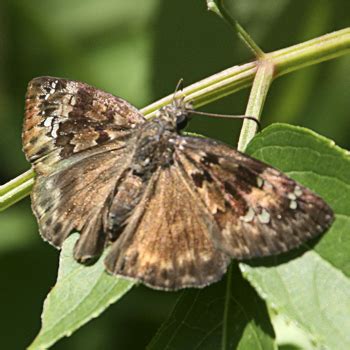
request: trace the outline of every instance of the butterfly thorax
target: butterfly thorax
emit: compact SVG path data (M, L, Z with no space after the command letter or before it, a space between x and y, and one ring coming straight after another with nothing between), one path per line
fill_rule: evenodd
M139 130L136 141L131 166L135 175L148 178L159 166L167 166L171 165L174 151L174 141L177 136L176 121L177 120L169 118L164 114L161 115L153 119L152 122L147 122L142 125Z
M157 116L150 121L141 125L139 131L134 151L134 155L132 161L132 168L135 175L148 178L159 166L166 167L173 164L173 155L175 147L175 140L179 132L185 125L188 118L188 110L191 106L182 99L184 98L175 99L172 103L163 107L157 112Z

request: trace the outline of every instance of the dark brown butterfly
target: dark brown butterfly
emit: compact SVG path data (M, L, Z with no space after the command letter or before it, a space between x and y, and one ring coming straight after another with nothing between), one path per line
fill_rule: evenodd
M106 247L110 246L105 262L106 268L110 273L136 279L153 288L171 290L189 287L202 287L221 279L231 259L247 259L278 254L299 246L307 240L325 231L333 221L333 212L321 198L272 167L211 139L185 136L178 133L189 115L188 106L180 99L174 99L173 103L160 109L157 117L147 122L137 109L124 100L79 82L42 76L31 81L27 90L23 140L24 150L37 175L32 193L32 205L42 237L59 249L71 232L80 231L80 237L75 246L74 257L79 262L90 263L97 259Z

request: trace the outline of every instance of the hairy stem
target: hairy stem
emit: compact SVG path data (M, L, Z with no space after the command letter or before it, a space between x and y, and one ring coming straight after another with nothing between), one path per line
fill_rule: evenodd
M296 70L315 64L338 57L350 52L350 28L346 28L284 49L265 54L262 60L235 66L213 75L187 87L183 91L186 100L191 101L196 108L207 104L251 85L261 63L269 61L274 68L274 78L278 77ZM24 176L34 177L33 171L29 171L8 183L1 186L0 197L0 211L12 205L22 198L29 194L33 180L23 181ZM170 95L142 109L141 112L147 117L151 118L159 108L171 102L173 94ZM253 132L247 134L245 138L249 140ZM242 140L239 147L246 147Z

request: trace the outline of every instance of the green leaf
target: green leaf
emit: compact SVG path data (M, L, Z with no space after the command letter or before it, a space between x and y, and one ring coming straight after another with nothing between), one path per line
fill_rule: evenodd
M268 317L266 306L253 289L242 277L236 263L233 263L226 279L201 290L187 290L183 292L173 312L168 319L162 326L148 347L147 350L170 349L253 349L274 349L274 333Z
M49 347L64 336L69 336L76 330L93 318L98 316L111 304L115 302L128 292L135 283L128 280L109 275L104 270L103 260L104 254L94 266L86 267L76 262L73 258L73 249L75 242L78 238L78 234L74 234L67 239L64 243L60 257L60 263L57 282L48 295L44 303L44 307L42 315L42 326L40 332L28 349L45 349Z
M349 257L350 245L350 157L348 152L334 145L335 143L307 129L283 124L274 124L266 129L252 141L247 150L251 155L275 166L322 196L332 207L336 216L336 220L329 231L320 239L314 247L305 253L301 250L277 257L240 265L243 274L255 288L268 305L306 331L316 343L329 349L341 349L350 348L350 261Z

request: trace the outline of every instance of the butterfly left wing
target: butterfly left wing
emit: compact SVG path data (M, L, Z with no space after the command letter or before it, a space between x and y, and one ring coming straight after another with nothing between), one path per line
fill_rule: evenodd
M124 276L139 280L152 288L168 290L175 290L187 287L202 287L220 279L225 272L230 260L226 254L216 249L211 238L211 232L218 229L212 220L210 214L202 204L196 193L188 185L187 180L180 168L174 165L159 167L149 181L143 197L128 221L124 230L118 239L113 244L105 260L106 268L110 273Z
M23 134L23 147L27 158L32 164L36 173L36 180L31 194L33 211L37 218L40 232L43 238L59 248L67 236L74 230L78 230L81 234L75 248L75 257L78 261L87 262L99 256L107 240L106 233L108 208L119 180L131 160L136 125L144 123L144 117L129 103L117 97L80 82L50 77L34 78L29 84L26 97L26 107Z
M202 138L178 136L175 157L176 163L187 175L187 180L198 194L198 198L209 210L215 223L220 227L220 234L213 231L211 236L217 247L235 259L244 259L272 255L282 253L299 246L308 240L319 235L329 227L333 220L333 213L331 209L319 196L272 167L213 140Z

